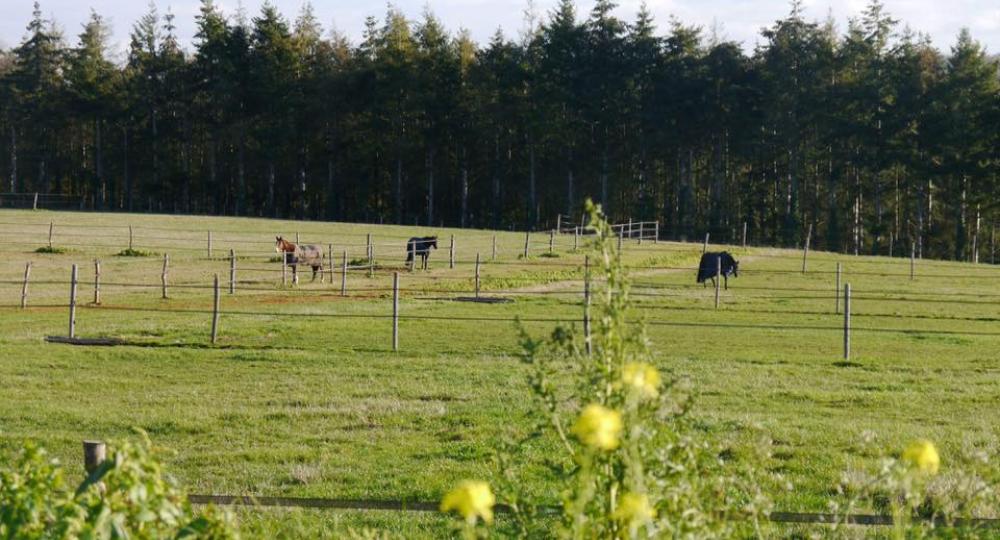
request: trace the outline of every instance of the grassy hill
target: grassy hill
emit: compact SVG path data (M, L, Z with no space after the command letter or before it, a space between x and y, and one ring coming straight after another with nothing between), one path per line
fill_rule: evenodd
M557 234L549 256L549 234L532 234L526 259L523 233L232 218L4 211L0 213L0 405L0 461L9 457L25 439L39 440L74 470L81 470L80 440L126 438L133 426L147 430L156 444L176 450L169 467L193 493L436 500L460 478L491 478L490 458L499 441L526 428L522 417L530 405L514 319L519 316L532 334L548 333L556 321L580 321L585 240ZM698 393L696 412L706 436L723 442L737 459L764 438L772 456L759 466L769 471L777 510L823 512L843 471L869 465L917 436L938 441L946 464L964 460L968 449L995 444L1000 373L996 358L1000 337L996 267L917 260L915 280L909 280L910 260L810 253L807 272L802 274L802 252L764 248L730 248L741 260L741 271L714 309L714 290L693 283L701 244L630 242L624 247L635 285L635 319L644 319L662 371L691 378ZM447 535L446 521L433 514L269 510L239 512L248 535L335 536L349 527L375 527L414 537ZM335 279L283 286L273 247L276 234L294 238L297 231L302 241L334 246ZM45 335L66 335L70 266L80 265L78 336L124 338L128 346L101 348L46 344ZM842 315L835 313L836 262L854 289L852 359L842 359ZM223 292L219 342L208 343L213 274L228 286L230 248L237 252L237 293ZM431 234L441 237L429 271L408 272L403 264L407 237ZM558 500L545 486L547 443L524 448L521 473L531 488ZM391 351L391 279L400 271L400 352ZM480 254L482 295L514 300L500 305L454 301L473 295L476 253ZM93 306L94 258L102 263L102 305ZM348 271L348 296L341 296L339 267L345 252L356 268ZM27 311L19 308L25 263L32 262ZM161 299L162 255L169 254L168 299ZM373 278L364 267L370 232L377 262ZM450 235L456 238L455 268L448 267ZM129 242L129 224L137 256L119 256ZM51 221L54 253L36 253L47 245ZM212 259L207 251L208 230L213 232Z

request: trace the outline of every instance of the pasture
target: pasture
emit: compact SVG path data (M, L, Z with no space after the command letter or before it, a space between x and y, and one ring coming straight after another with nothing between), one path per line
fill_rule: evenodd
M80 440L127 438L133 426L146 430L156 444L174 450L168 467L191 493L435 501L461 478L494 478L490 457L503 440L526 429L524 415L530 405L514 317L533 335L548 333L558 321L580 321L585 237L574 252L572 234L557 235L550 256L548 233L533 233L524 259L525 233L252 219L82 213L2 211L0 224L0 461L12 455L25 439L36 439L82 476ZM726 246L742 263L714 309L714 289L693 283L702 244L625 240L626 263L633 269L634 320L645 320L660 370L691 379L698 395L694 412L705 434L729 448L732 459L743 459L765 439L771 455L761 462L777 511L825 511L843 471L868 466L919 436L936 441L942 451L944 467L965 460L970 448L995 448L1000 397L1000 294L995 285L1000 269L990 266L917 260L915 280L909 280L910 260L809 253L808 272L801 273L802 251ZM347 529L369 527L412 537L446 537L448 520L435 514L345 511L240 510L240 521L246 536L341 536ZM297 232L303 243L333 244L334 280L312 282L303 268L298 286L283 286L273 247L275 235L294 238ZM67 334L70 265L79 264L77 335L123 338L129 345L101 348L44 343L45 336ZM557 503L559 494L546 491L545 441L523 449L519 467L526 486ZM842 359L843 316L835 312L835 270L838 260L853 288L851 360ZM440 248L430 255L430 271L408 272L403 264L407 237L438 234ZM391 351L392 272L400 272L400 351ZM219 342L209 343L214 274L223 284ZM474 294L475 254L479 253L481 295L514 300L496 304L454 301ZM94 259L102 261L101 306L92 306ZM228 295L229 249L237 256L237 292ZM161 298L162 254L169 254L168 299ZM20 309L25 264L31 261L27 309ZM350 264L347 296L340 295L343 250ZM368 233L372 235L376 264L371 278L366 266ZM456 235L455 266L449 269L449 238ZM54 253L35 253L47 243L52 221ZM117 255L128 246L131 225L136 256ZM774 525L777 537L803 529ZM208 254L207 231L213 231L212 259Z

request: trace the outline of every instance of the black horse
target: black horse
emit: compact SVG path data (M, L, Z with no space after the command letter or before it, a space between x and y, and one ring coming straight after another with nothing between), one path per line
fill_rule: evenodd
M729 252L712 252L704 253L700 261L697 278L697 283L704 283L710 278L715 286L716 271L721 271L721 276L724 281L726 290L728 290L728 279L729 275L738 276L739 261L735 260Z
M428 269L428 260L431 248L437 249L437 236L429 237L414 237L409 239L407 243L407 255L406 262L412 271L416 256L420 256L422 260L422 269Z

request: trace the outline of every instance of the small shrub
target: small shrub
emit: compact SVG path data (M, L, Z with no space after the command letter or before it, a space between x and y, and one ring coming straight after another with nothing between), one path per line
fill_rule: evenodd
M68 250L64 248L57 247L51 246L44 246L36 249L34 253L45 254L63 254L68 252Z
M560 256L558 253L554 252L545 252L540 255L541 258L559 258Z
M158 255L157 253L150 251L131 248L126 248L115 255L122 257L153 257Z
M40 447L27 443L11 465L0 470L0 538L37 539L64 538L182 538L192 540L226 540L239 538L230 515L209 507L199 514L193 511L184 494L165 473L148 438L143 432L140 443L121 442L110 445L108 459L89 475L77 489L68 489L63 468Z

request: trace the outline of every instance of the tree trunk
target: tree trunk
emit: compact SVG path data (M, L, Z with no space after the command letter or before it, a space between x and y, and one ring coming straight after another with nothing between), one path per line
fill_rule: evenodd
M12 121L9 129L10 135L10 169L11 173L10 180L10 192L13 193L17 192L17 140L16 129Z
M236 190L236 200L234 212L236 216L244 215L246 211L246 192L245 169L245 137L244 128L241 122L238 143L237 183Z
M463 146L462 151L461 174L461 197L460 220L460 224L463 229L467 226L469 188L468 179L467 149Z
M278 217L278 209L276 205L275 192L275 168L273 159L268 159L268 173L267 196L267 207L273 217Z
M529 218L528 229L532 228L537 224L538 218L537 184L536 175L536 163L535 148L533 140L529 139L528 143L529 157L529 173L528 214Z
M106 180L104 176L103 165L102 134L102 121L99 117L95 122L95 162L96 182L95 205L102 211L106 209L107 201L107 187Z
M427 210L427 226L433 226L434 216L434 160L435 152L434 148L429 146L426 152L426 164L428 179Z

